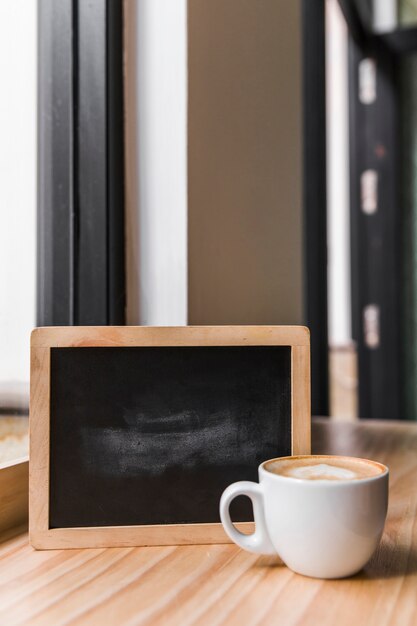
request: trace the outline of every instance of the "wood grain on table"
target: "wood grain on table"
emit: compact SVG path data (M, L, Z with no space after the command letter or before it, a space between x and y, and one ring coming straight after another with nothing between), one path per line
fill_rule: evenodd
M35 551L28 544L26 532L4 538L0 548L0 624L10 626L21 624L56 626L66 624L89 625L182 625L195 624L211 626L226 624L242 626L256 624L341 626L346 625L410 626L417 624L417 423L363 422L359 424L331 423L320 420L313 424L313 452L349 454L378 460L390 466L390 505L385 532L379 549L362 572L350 579L330 581L312 579L294 574L273 557L261 557L244 552L232 545L214 545L76 550Z

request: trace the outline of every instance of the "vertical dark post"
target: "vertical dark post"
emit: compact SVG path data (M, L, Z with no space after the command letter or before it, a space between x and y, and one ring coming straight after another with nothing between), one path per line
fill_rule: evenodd
M107 113L106 91L107 77L106 36L106 0L90 0L86 2L79 0L77 10L78 52L77 77L77 137L76 141L78 225L78 238L76 288L77 295L76 324L87 325L95 324L102 325L108 324L107 287L108 278L107 257L108 208L107 203Z
M124 118L123 28L123 1L108 0L107 6L107 154L108 186L107 190L108 208L108 255L111 260L108 269L108 315L110 324L124 324L126 295L125 284L125 232L124 205L125 201Z
M328 364L327 288L327 223L326 162L326 98L325 75L325 0L303 0L302 5L303 31L303 135L304 139L303 154L304 232L305 320L311 331L311 362L312 414L317 415L329 415Z
M123 0L65 0L58 2L39 0L40 47L39 66L39 156L38 325L77 324L94 325L123 324L125 311L124 248L124 157L123 106Z
M74 210L73 187L73 137L74 131L73 108L73 76L72 0L40 0L38 7L38 83L38 235L37 290L37 317L39 325L69 325L74 323L73 291L74 273L74 247L73 228Z

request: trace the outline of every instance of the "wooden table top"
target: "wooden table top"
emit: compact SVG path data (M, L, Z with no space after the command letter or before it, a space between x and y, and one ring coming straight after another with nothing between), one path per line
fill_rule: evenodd
M390 465L390 504L385 532L379 549L362 572L350 579L327 581L307 578L293 573L274 558L252 555L230 545L75 550L35 551L28 544L26 532L4 540L0 547L0 624L11 626L18 624L53 626L72 624L93 626L152 625L237 625L268 624L326 626L417 625L417 423L401 423L363 422L359 424L331 423L320 420L313 424L313 452L347 454L372 458Z

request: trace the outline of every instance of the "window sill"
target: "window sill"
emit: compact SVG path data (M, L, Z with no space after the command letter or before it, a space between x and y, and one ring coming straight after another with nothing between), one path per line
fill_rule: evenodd
M0 532L28 523L28 485L29 463L28 456L5 463L0 464Z

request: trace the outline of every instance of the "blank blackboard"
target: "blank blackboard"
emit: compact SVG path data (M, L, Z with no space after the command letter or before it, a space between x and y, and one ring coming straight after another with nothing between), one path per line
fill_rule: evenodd
M29 493L29 536L32 546L38 549L86 548L230 542L219 520L219 500L225 487L237 480L258 480L257 466L266 459L282 455L310 453L310 341L308 328L298 326L281 326L85 327L42 327L33 331L31 337L30 448ZM232 516L241 532L251 532L253 526L250 502L243 497L233 502Z
M257 480L257 467L264 459L291 454L291 346L68 347L50 349L50 447L49 528L205 523L219 522L219 500L224 487L237 480ZM248 500L237 501L233 516L242 522L253 518Z

